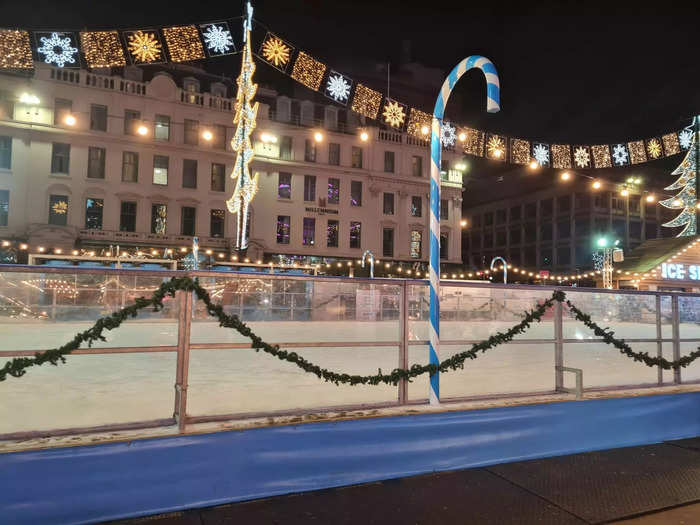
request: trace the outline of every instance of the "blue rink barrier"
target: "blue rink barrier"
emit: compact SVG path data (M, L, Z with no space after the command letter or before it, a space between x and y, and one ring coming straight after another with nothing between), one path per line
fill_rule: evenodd
M649 443L700 435L700 392L576 402L564 402L492 409L306 424L141 440L128 442L4 454L0 454L0 515L4 524L59 524L88 523L221 504L230 502L455 469Z

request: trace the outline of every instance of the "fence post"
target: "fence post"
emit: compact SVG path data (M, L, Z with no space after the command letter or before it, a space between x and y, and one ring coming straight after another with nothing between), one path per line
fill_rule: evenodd
M408 326L409 309L408 308L408 286L406 281L403 281L400 286L400 328L399 335L400 339L399 348L399 360L398 367L404 370L408 368L408 343L409 339ZM407 404L407 389L408 381L402 378L399 383L399 389L398 396L399 404Z
M554 327L555 349L555 391L563 391L564 385L563 368L564 364L563 353L563 309L562 302L558 301L555 301L554 306Z
M679 317L678 295L671 295L672 305L672 327L673 349L673 360L676 361L680 358L680 348ZM680 368L676 368L674 371L674 383L678 384L681 383L681 375Z
M177 290L176 295L178 303L178 329L177 352L174 413L173 416L177 422L179 432L184 432L186 423L187 397L188 374L190 351L190 338L193 302L193 293L182 290Z
M661 317L661 296L656 294L655 298L656 314L656 326L657 348L657 357L662 357L663 355L662 330ZM657 366L657 379L658 385L663 385L663 369L659 366Z

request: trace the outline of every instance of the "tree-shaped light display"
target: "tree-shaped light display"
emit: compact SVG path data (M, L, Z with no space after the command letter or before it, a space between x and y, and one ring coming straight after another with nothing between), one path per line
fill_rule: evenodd
M693 136L690 146L684 159L671 175L679 175L678 179L665 190L681 190L675 196L659 202L664 207L680 211L679 215L670 221L663 224L664 227L675 227L686 226L677 236L692 236L697 234L697 221L696 217L697 197L696 187L697 165L699 154L698 134L696 131Z

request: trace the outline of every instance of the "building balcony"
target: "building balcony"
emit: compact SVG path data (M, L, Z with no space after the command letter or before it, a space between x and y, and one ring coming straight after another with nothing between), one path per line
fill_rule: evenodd
M193 236L174 234L161 234L138 232L117 231L90 229L81 229L78 234L79 240L114 244L119 243L130 244L128 243L144 244L150 246L161 245L169 247L182 246L188 247L192 245ZM227 249L229 244L227 238L215 237L198 236L200 246L221 249Z

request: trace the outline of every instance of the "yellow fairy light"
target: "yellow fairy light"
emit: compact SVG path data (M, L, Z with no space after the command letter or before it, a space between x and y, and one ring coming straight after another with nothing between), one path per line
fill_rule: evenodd
M600 181L597 180L592 183L593 190L594 189L600 189L602 185Z
M117 31L96 31L92 32L80 32L81 47L87 61L89 68L120 67L126 65L126 61Z
M497 135L489 135L487 146L487 156L492 159L499 160L503 160L505 156L505 143L504 138Z
M325 72L327 68L325 64L321 63L302 51L299 51L291 73L291 77L314 91L318 91Z
M458 134L458 140L461 142L465 142L467 138L467 134L463 131Z
M566 172L561 173L560 178L565 181L569 180L571 177L570 173L565 171Z
M360 137L361 141L365 142L369 139L369 135L366 131L362 131L360 135Z
M663 147L667 156L676 154L680 152L680 145L677 133L670 133L662 136Z
M429 114L415 108L411 108L407 128L407 132L412 135L419 137L426 135L422 131L424 127L427 128L428 133L430 131L432 120L432 116Z
M630 157L630 164L636 164L643 163L647 161L647 159L644 142L643 140L628 142L628 146Z
M398 128L402 127L405 120L406 113L404 107L398 102L390 99L386 99L383 114L385 123L393 127Z
M196 27L193 25L177 26L164 28L163 32L170 56L172 62L182 62L196 60L205 58L203 46Z
M360 83L357 83L351 106L352 111L353 111L371 119L376 119L379 110L382 97L382 94L367 87Z
M629 196L629 190L625 188L624 188L620 191L620 195L623 196Z
M647 194L646 200L647 202L652 203L655 201L655 196L653 194L649 194L648 196Z
M531 159L530 152L530 142L526 140L513 138L515 139L511 139L511 162L517 164L522 164L522 165L530 163ZM535 163L538 167L537 161L531 161Z
M485 137L485 133L479 130L470 128L465 128L465 138L463 150L466 154L483 157L484 153Z
M162 47L155 32L147 31L145 32L140 30L128 35L128 48L131 55L134 60L140 63L150 63L162 61Z
M591 145L591 151L593 159L593 163L595 168L608 168L612 166L612 162L609 145Z
M27 31L3 29L0 29L0 69L33 69L33 60L29 34Z
M656 138L651 138L647 143L647 151L649 158L654 159L659 159L662 155L662 150L660 141Z
M261 54L264 60L276 67L281 69L285 69L289 62L291 54L293 48L287 44L281 39L270 33L268 33L261 47Z
M571 151L569 145L552 144L550 150L551 151L552 165L553 168L564 169L570 169L572 166Z

